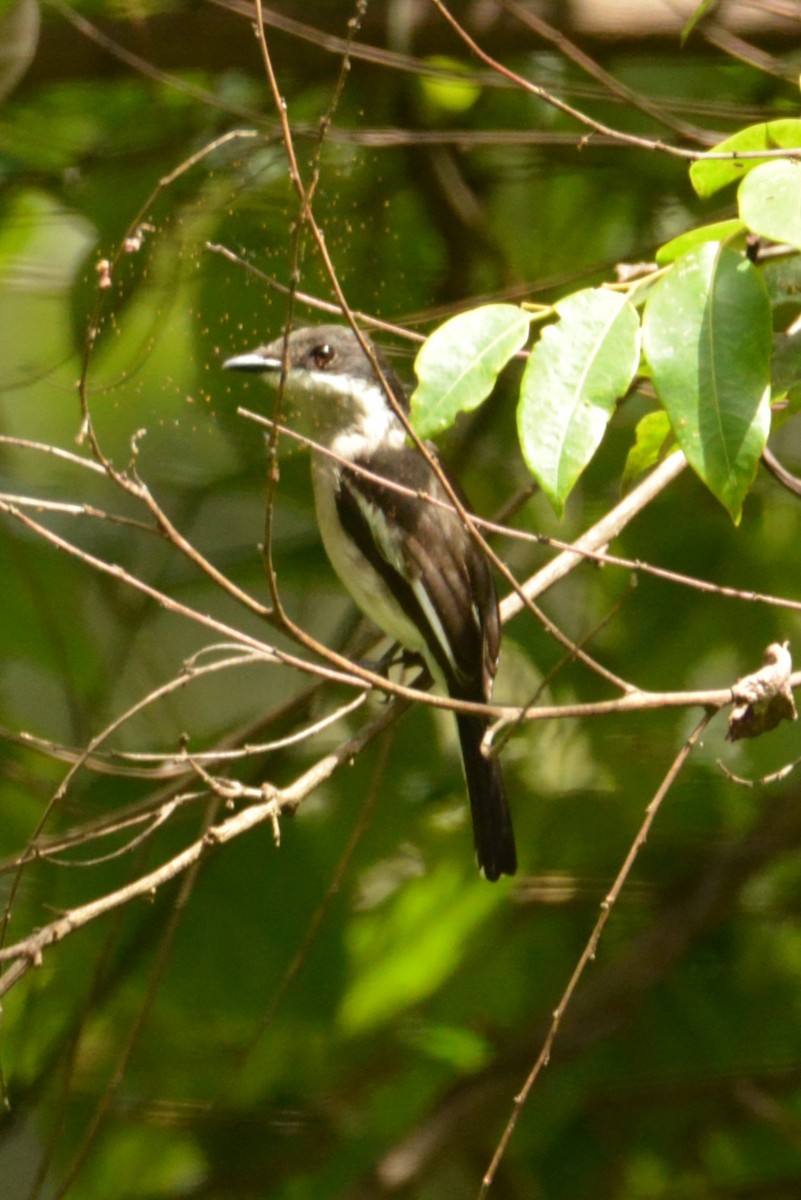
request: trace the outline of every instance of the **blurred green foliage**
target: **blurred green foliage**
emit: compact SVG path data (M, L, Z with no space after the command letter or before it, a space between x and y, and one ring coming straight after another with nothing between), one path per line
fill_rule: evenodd
M472 1196L645 809L697 715L678 709L583 721L533 722L516 731L503 753L522 866L515 883L490 887L475 875L451 720L418 708L311 796L282 828L280 849L265 825L215 851L190 886L178 880L67 937L5 997L0 1052L7 1107L0 1130L3 1197L281 1197ZM214 14L242 52L219 65L227 43L205 46L188 65L178 51L208 10L184 5L81 3L80 14L165 67L149 75L95 49L85 71L51 52L72 28L60 8L44 9L39 55L0 109L0 413L3 435L77 454L82 464L27 444L0 442L1 499L30 497L29 518L194 610L269 641L276 635L163 539L142 507L91 464L76 381L82 377L98 444L119 471L134 465L176 528L221 571L262 603L269 595L261 557L267 472L263 432L236 409L266 410L261 388L221 374L221 360L280 332L287 299L249 266L289 286L298 209L255 41L243 16ZM727 745L719 717L669 794L558 1034L552 1060L528 1100L494 1186L497 1196L634 1200L799 1195L801 808L793 775L769 790L735 787L717 765L754 778L797 758L797 730L788 724L756 743ZM319 167L314 210L352 307L427 332L447 313L490 299L558 301L697 224L734 217L730 199L699 200L680 159L583 137L575 122L484 71L449 37L441 54L459 63L459 94L355 57L321 147L318 124L330 111L340 58L272 31L267 33L307 182ZM53 840L168 793L169 782L81 769L63 799L51 800L69 765L35 749L21 733L76 750L222 637L65 552L6 512L0 537L1 852L9 865L38 832ZM620 676L655 690L725 687L758 665L767 642L798 639L795 611L695 591L651 577L585 564L542 599L551 616ZM613 552L730 586L798 600L799 501L762 471L738 527L688 471L613 542ZM336 710L352 693L274 665L240 665L181 686L121 724L104 749L171 754L282 738ZM3 875L10 943L66 910L121 888L189 845L220 812L195 774L180 785L191 798L144 838L142 826L59 850ZM797 87L702 44L608 44L604 68L716 142L752 122L797 114ZM272 549L282 600L296 621L328 645L350 649L355 620L318 544L304 455L282 453ZM441 445L479 513L492 516L530 482L516 444L514 365L486 405L460 422ZM569 541L613 505L640 420L653 409L646 390L625 400L559 522L541 494L519 508L514 525ZM507 626L496 699L525 702L548 676L546 703L599 699L610 692L524 616ZM521 28L503 61L617 128L677 141L677 136ZM249 783L287 784L366 719L362 708L314 737L219 768ZM299 289L330 303L332 290L307 232L301 234ZM497 548L522 581L547 559L546 550L499 539ZM300 16L344 37L354 6L333 1ZM773 446L791 469L801 457L794 421L786 420ZM397 338L399 371L410 379L411 352ZM315 309L295 302L296 323L316 320Z

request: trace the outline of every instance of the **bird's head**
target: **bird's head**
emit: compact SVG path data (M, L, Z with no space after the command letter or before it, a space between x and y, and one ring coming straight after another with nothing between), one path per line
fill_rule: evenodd
M327 444L343 433L355 430L362 431L372 439L385 436L388 431L402 427L371 361L351 328L338 325L321 325L296 330L250 352L227 359L223 364L224 369L258 373L266 382L277 388L283 379L283 393L287 417L298 430ZM402 387L386 360L366 339L398 404L407 412L408 406Z

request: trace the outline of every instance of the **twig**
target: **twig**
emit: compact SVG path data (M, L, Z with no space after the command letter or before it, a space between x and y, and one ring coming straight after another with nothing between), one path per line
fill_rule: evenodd
M557 1006L540 1053L521 1089L514 1099L514 1107L479 1189L478 1200L484 1200L492 1184L495 1174L513 1134L523 1108L540 1073L548 1064L552 1048L562 1020L585 969L594 958L601 935L637 857L647 838L662 802L694 747L715 714L707 711L699 721L674 760L646 810L645 818L631 846L611 888L601 905L601 910L594 927Z
M609 94L644 113L681 135L704 144L710 144L719 138L666 112L663 107L613 76L569 39L565 33L557 29L517 0L502 0L504 8L541 37L552 44L562 54L599 82Z
M120 1048L112 1075L102 1090L81 1137L53 1193L54 1200L60 1200L69 1193L74 1181L79 1174L122 1085L133 1053L138 1043L158 993L158 988L167 967L179 924L197 882L201 863L199 857L186 872L163 929L157 954L148 976L141 1002L123 1044ZM208 804L203 823L206 832L210 828L218 807L217 802L213 801Z
M464 43L479 59L506 79L573 119L591 131L581 142L582 146L592 144L592 134L600 134L614 139L618 144L648 150L660 152L689 161L721 159L737 160L753 158L788 157L797 158L801 155L801 147L789 150L746 152L735 151L727 152L694 151L667 143L660 139L647 138L624 132L598 121L502 64L481 48L468 32L452 14L442 0L430 0Z
M130 883L91 902L77 907L21 940L0 950L0 963L6 962L12 964L0 978L0 998L33 967L40 965L46 949L81 928L137 898L154 895L160 888L189 869L214 847L229 842L267 821L271 823L283 811L292 811L341 766L345 765L397 718L400 705L396 702L379 714L354 736L321 759L284 789L264 789L265 799L216 825L211 826L205 834L165 863Z

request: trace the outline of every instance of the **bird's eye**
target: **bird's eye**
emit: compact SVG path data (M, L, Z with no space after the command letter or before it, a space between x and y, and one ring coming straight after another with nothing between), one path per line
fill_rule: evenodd
M313 348L311 352L311 358L315 367L319 369L323 369L331 363L335 356L335 351L328 343L324 343Z

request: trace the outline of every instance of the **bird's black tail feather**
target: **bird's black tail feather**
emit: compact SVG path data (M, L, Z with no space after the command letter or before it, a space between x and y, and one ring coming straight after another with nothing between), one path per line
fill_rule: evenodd
M481 751L481 744L487 723L480 717L458 713L457 722L470 804L476 853L479 868L488 881L495 881L503 874L514 875L517 868L517 862L514 835L500 765L496 758L486 758Z

